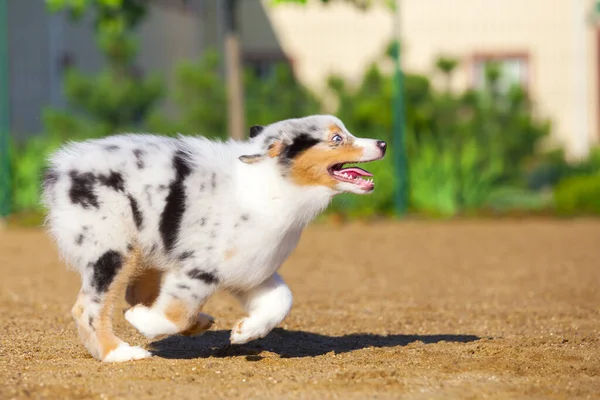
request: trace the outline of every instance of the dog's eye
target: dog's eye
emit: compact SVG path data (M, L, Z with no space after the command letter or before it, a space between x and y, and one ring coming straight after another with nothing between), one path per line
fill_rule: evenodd
M341 143L343 139L340 135L336 135L334 136L333 136L331 140L333 141L331 142L337 143Z

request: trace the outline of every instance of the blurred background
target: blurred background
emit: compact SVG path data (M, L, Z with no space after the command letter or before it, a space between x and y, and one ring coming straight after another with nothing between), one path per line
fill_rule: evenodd
M131 131L166 134L198 134L219 138L247 136L249 126L317 113L332 113L340 117L354 135L379 138L390 142L389 157L368 167L376 176L377 189L372 196L340 195L325 215L331 219L412 216L435 217L525 215L600 215L600 2L593 0L371 0L0 0L0 214L11 223L34 226L42 221L44 211L39 202L41 172L45 165L45 156L65 142Z

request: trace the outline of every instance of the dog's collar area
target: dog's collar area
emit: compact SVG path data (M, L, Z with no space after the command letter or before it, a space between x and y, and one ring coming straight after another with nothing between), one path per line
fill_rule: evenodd
M371 177L374 175L369 172L361 168L354 166L352 167L344 168L345 163L337 163L328 168L329 174L335 179L342 182L352 183L358 186L362 189L366 191L371 191L374 187L374 183L372 179L363 179L363 177Z

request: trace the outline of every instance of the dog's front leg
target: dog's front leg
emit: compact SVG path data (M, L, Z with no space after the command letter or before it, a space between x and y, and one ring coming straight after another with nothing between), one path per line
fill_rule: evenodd
M292 294L289 288L278 274L274 274L269 278L258 286L246 291L235 293L236 297L240 300L247 312L249 316L238 321L234 326L231 333L230 340L232 344L242 344L260 338L264 337L275 327L284 320L291 308L292 304Z

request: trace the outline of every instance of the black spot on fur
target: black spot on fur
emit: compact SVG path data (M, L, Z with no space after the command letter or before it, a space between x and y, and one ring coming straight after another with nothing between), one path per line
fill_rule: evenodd
M294 138L292 143L284 148L281 155L283 159L292 159L296 157L303 152L307 150L320 142L318 139L316 139L305 133L303 133Z
M92 297L91 301L94 303L99 304L101 303L101 298L97 296L93 296L95 297Z
M185 251L179 255L178 259L182 261L190 258L194 255L194 251Z
M98 179L101 185L114 189L112 190L123 192L124 190L124 180L122 174L117 172L112 171L107 175L98 175Z
M205 189L205 185L203 182L200 186L200 191L203 191Z
M107 145L103 147L106 148L104 149L110 152L113 152L119 150L120 147L116 145Z
M127 251L130 252L133 250L133 245L130 243L128 243L127 246Z
M249 219L249 215L247 214L242 214L240 218L243 221L248 221Z
M207 220L207 218L201 218L199 222L200 225L203 226L206 224Z
M158 249L158 244L154 243L151 248L150 251L151 252L156 252Z
M178 284L175 286L179 289L185 290L189 290L190 288L190 286L182 284Z
M78 204L87 209L91 206L99 209L98 197L94 191L94 187L96 180L95 176L91 172L81 173L77 171L73 170L68 173L71 179L71 187L69 191L69 195L70 199L73 204Z
M199 269L195 268L187 272L188 277L192 279L200 280L206 283L207 284L215 284L219 281L217 277L212 273L207 272Z
M42 179L42 183L43 187L47 190L54 186L58 180L59 176L58 172L50 168L46 168L43 172Z
M133 218L137 229L140 230L142 226L143 222L143 217L139 207L138 203L134 197L130 194L128 194L129 204L130 202L130 207L132 211Z
M113 281L115 276L122 266L122 257L120 253L113 250L109 250L100 257L93 265L93 273L91 285L94 288L99 292L105 292Z
M138 169L143 169L145 166L144 159L143 161L143 156L145 153L143 150L139 149L135 149L134 148L133 153L136 159L136 165Z
M84 236L83 234L79 234L76 238L75 243L78 245L82 245L82 244L84 240Z
M88 318L88 321L90 328L94 329L94 328L93 324L94 320L93 316L90 315Z
M216 188L216 173L212 173L211 178L211 185L213 192Z
M250 128L250 132L249 134L250 138L253 138L259 135L264 129L264 127L259 125L255 125Z
M159 225L159 230L161 234L165 248L167 252L171 251L178 236L182 218L185 211L185 203L186 197L185 192L184 181L191 172L191 167L185 159L183 151L177 151L174 156L172 161L173 167L176 172L176 177L169 187L169 194L167 195L165 207L161 214L161 219Z

